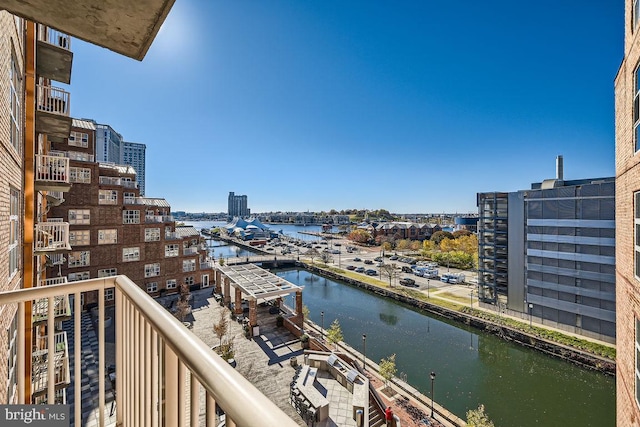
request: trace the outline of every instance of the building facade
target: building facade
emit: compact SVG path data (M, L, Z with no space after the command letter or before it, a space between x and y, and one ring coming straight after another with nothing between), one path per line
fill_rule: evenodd
M541 323L605 341L615 342L616 333L615 328L615 187L614 178L567 181L557 179L533 184L531 189L509 193L484 193L478 195L479 213L479 297L481 301L496 304L504 304L507 309L528 314Z
M137 171L132 166L93 162L95 134L92 121L74 119L71 128L71 137L58 143L52 143L53 150L60 153L73 152L70 163L70 182L72 186L63 203L51 207L49 215L69 223L69 241L72 249L59 264L50 266L48 270L48 277L66 277L69 282L125 274L153 297L166 292L177 292L181 283L193 287L208 287L213 278L212 265L208 258L206 246L198 231L191 227L177 227L171 215L170 205L165 199L141 197L136 178ZM84 301L85 305L95 302L95 295L86 295ZM106 296L110 302L112 297L111 293ZM78 140L86 142L79 146Z
M247 206L247 195L237 195L236 196L234 192L230 192L228 198L228 219L230 220L236 217L245 218L250 216L250 210Z
M123 136L117 132L108 124L99 124L92 120L96 128L96 161L101 162L106 162L118 164L121 160L121 153L123 142Z
M640 426L640 154L640 6L637 0L625 0L625 26L624 57L615 80L616 192L616 283L617 373L616 377L617 423L619 427Z
M141 143L125 142L122 145L121 156L119 164L131 166L136 170L136 179L141 197L145 195L145 185L146 179L145 175L146 165L146 145Z

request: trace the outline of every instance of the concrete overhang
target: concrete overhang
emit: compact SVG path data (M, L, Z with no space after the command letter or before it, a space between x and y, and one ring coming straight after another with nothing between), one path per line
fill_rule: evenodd
M0 8L29 20L41 23L88 42L108 49L134 59L142 60L176 0L0 0Z

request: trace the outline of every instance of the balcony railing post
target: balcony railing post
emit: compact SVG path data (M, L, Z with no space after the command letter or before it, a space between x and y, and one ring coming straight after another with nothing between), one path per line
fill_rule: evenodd
M99 319L98 323L99 361L98 372L99 370L99 418L100 426L104 426L105 420L105 290L103 285L98 290L98 299Z
M178 358L169 345L165 342L164 349L164 360L165 398L164 413L166 426L178 426L178 407L179 403L178 394Z
M78 375L81 371L81 315L82 311L81 302L81 293L77 291L74 295L74 309L73 313L74 317L74 394L74 402L77 402L74 406L74 420L82 420L82 405L77 403L82 402L81 395L81 383L82 375Z
M57 382L56 379L56 370L55 366L56 358L55 354L56 354L54 312L54 296L48 296L48 309L47 330L48 338L47 342L48 350L48 356L47 360L48 364L48 399L47 397L48 404L55 404L55 386Z
M116 383L115 395L116 403L116 425L120 426L124 424L123 413L123 386L122 386L124 377L123 373L124 369L124 359L123 361L124 347L123 337L124 331L124 297L121 291L116 288L115 293L115 317L116 339L116 369L115 367Z
M18 369L17 373L18 401L19 404L25 404L25 386L24 382L26 365L25 361L26 353L24 345L18 345ZM21 301L18 305L18 314L17 324L18 330L17 337L18 343L25 343L25 303Z
M200 398L200 383L194 375L190 375L191 386L190 393L190 404L191 408L190 417L190 423L191 427L199 427Z

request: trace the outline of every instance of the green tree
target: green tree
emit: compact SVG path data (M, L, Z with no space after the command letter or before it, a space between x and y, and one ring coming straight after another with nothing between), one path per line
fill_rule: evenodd
M336 318L332 323L328 330L326 334L328 343L335 345L337 351L337 344L344 339L343 334L338 320Z
M387 358L380 361L379 368L379 372L385 381L385 387L388 388L389 382L396 374L397 370L395 360L397 354L393 354Z
M480 404L477 409L466 411L467 423L467 427L494 427L494 423L490 420L485 412L485 408L483 404Z
M451 232L445 231L436 231L431 237L430 239L435 245L439 247L441 241L446 238L451 239L453 239L453 235Z

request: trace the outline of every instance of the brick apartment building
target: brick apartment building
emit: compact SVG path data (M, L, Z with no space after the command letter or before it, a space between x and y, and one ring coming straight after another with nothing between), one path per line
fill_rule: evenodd
M616 170L616 307L617 360L617 427L640 426L640 3L636 0L625 0L625 30L624 57L615 80Z
M69 223L69 240L72 250L60 258L50 260L47 274L50 278L61 276L73 281L125 274L153 297L165 292L176 292L181 283L193 287L208 287L213 278L212 265L208 258L205 244L198 231L191 227L177 227L170 213L172 209L165 199L141 197L136 178L136 171L130 166L95 162L95 126L92 121L73 119L69 138L58 142L52 142L50 154L58 154L69 158L70 190L64 194L64 200L51 207L48 216ZM85 295L84 304L95 303L95 295ZM112 300L112 291L106 294L107 300Z

